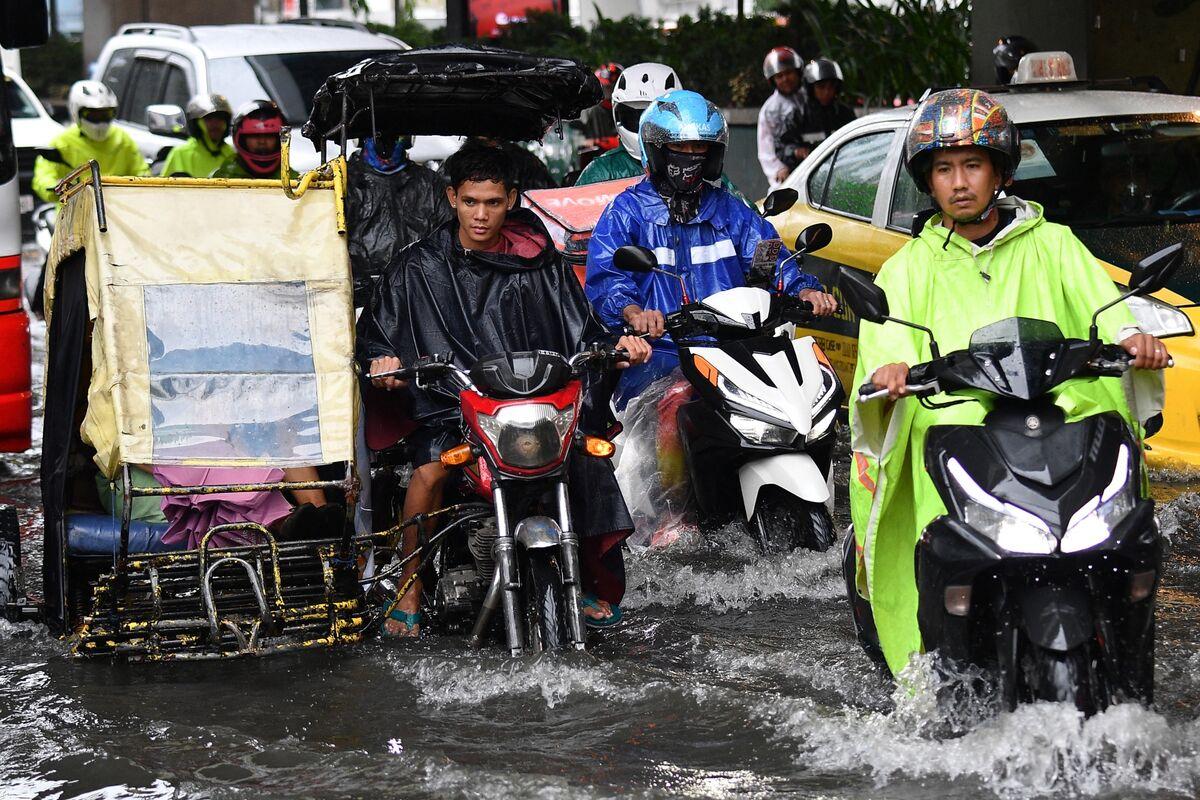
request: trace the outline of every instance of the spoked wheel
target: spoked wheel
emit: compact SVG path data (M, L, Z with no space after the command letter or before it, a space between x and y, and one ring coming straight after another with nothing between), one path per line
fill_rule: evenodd
M521 573L522 597L525 613L525 648L527 652L534 653L568 648L571 643L566 621L566 594L557 552L552 548L523 551L519 553L519 566Z
M758 502L750 527L765 554L788 553L799 547L821 552L832 546L835 536L833 522L826 505L804 501L774 486L765 486L760 491Z

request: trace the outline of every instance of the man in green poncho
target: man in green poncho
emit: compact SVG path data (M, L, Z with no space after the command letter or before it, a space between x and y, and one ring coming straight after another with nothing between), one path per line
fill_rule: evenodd
M229 132L232 118L232 109L227 99L222 95L214 93L196 95L188 102L185 112L189 137L187 141L171 149L162 167L161 174L168 177L207 177L226 164L234 160L235 152L225 139Z
M1001 188L1011 181L1020 157L1019 136L1003 108L984 91L957 89L932 94L915 112L906 137L905 162L918 188L932 195L940 212L927 221L916 238L883 264L875 282L887 293L891 316L929 326L944 353L965 348L976 328L1018 315L1055 322L1067 337L1087 338L1092 312L1118 296L1111 278L1068 228L1045 221L1041 206L1012 197L1000 198ZM890 392L888 403L851 404L852 443L851 506L857 550L856 588L870 603L881 648L890 670L897 674L922 647L918 624L914 548L922 529L945 509L924 468L924 443L929 426L936 424L979 424L986 412L979 402L927 410L904 394L910 366L931 359L926 335L894 323L861 323L855 387L869 380ZM1104 378L1088 383L1068 383L1057 392L1056 401L1070 420L1114 410L1136 427L1161 407L1161 374L1141 371L1168 366L1167 348L1152 336L1140 332L1126 306L1118 305L1099 318L1101 338L1119 343L1136 358L1127 379Z

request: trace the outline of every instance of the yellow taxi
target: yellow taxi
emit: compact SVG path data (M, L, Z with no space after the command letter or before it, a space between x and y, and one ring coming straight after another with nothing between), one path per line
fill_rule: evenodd
M1069 225L1120 284L1128 278L1127 266L1161 248L1181 240L1189 256L1168 289L1155 297L1178 306L1200 296L1200 104L1199 98L1097 86L1077 81L1066 53L1027 55L1030 65L1009 88L993 90L1022 134L1022 160L1009 193L1042 204L1049 220ZM807 225L823 221L833 226L833 242L814 257L806 257L805 266L829 286L838 264L873 273L911 238L915 217L930 208L930 199L918 191L902 164L904 134L915 105L867 115L833 133L783 184L800 193L794 208L773 220L784 241L791 241ZM1162 429L1152 440L1148 460L1153 466L1200 470L1200 338L1178 338L1170 342L1176 368L1167 371L1167 400ZM807 332L818 338L846 384L850 387L857 354L857 321L844 305L838 316ZM1134 310L1140 321L1154 318L1154 300L1138 302ZM1038 57L1056 59L1048 71ZM1200 319L1196 308L1189 311L1194 327Z

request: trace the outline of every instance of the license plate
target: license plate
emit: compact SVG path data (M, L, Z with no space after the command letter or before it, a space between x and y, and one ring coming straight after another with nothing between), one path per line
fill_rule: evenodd
M34 195L22 194L19 199L19 210L21 214L31 213L34 208Z

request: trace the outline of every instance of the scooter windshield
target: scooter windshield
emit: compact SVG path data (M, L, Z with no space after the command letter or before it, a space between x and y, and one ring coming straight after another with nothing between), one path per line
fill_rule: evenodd
M1015 317L999 321L979 329L971 336L969 352L975 364L999 394L1020 399L1032 399L1047 392L1061 380L1055 362L1064 344L1063 334L1055 323L1038 319Z

